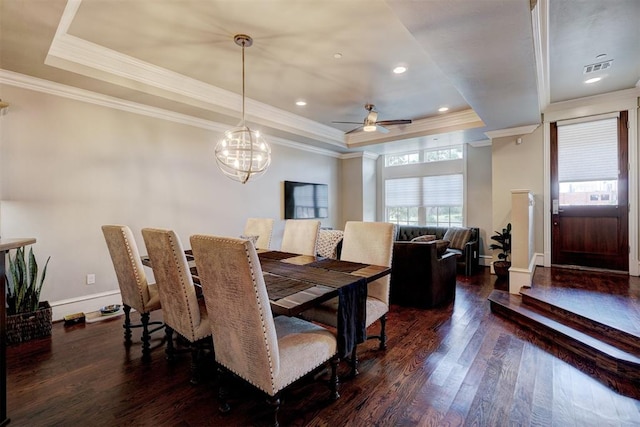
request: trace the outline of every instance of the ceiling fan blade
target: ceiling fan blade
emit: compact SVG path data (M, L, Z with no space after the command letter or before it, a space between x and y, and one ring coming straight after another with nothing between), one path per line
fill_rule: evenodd
M392 125L411 124L412 122L412 120L386 120L382 121L379 121L375 124L386 126Z
M359 126L359 127L353 129L349 131L345 132L345 134L349 134L357 132L362 130L363 126Z
M385 133L385 134L389 132L390 131L386 128L380 125L380 122L379 122L377 123L376 124L376 130L381 133Z
M358 122L344 121L332 121L332 123L343 124L362 124L362 122Z

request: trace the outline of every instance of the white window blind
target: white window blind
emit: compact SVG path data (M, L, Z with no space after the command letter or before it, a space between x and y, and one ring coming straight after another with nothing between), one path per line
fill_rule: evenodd
M424 206L462 206L463 202L463 181L461 173L452 175L428 176L423 178L423 194Z
M385 181L386 206L390 207L421 206L421 178L417 177L413 177L411 178L390 179Z
M558 168L559 182L579 182L609 180L617 180L618 176L617 123L617 118L608 119L558 126Z

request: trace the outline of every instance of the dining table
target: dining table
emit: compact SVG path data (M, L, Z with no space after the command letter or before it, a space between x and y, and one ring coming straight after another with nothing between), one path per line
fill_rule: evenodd
M309 309L333 298L338 297L338 317L336 334L338 342L338 355L343 358L349 356L358 344L366 340L366 329L365 325L366 311L367 284L391 273L391 267L374 265L306 255L302 255L274 250L256 249L259 259L273 315L297 316ZM185 254L194 283L197 287L202 285L197 269L197 264L191 250L186 250ZM141 256L143 265L153 268L148 256Z

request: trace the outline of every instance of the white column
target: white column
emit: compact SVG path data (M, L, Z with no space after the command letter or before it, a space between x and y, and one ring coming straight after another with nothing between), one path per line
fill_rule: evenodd
M533 193L529 190L511 190L512 196L512 211L511 218L512 228L511 267L509 271L509 293L518 294L522 286L531 286L532 279L535 268L534 214L533 210L534 206L534 200Z

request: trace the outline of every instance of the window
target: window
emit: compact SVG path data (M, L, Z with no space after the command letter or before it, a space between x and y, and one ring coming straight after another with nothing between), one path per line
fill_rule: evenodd
M580 205L584 206L603 205L618 205L618 151L617 118L609 118L595 121L559 125L557 133L558 143L558 168L559 202L560 206Z
M464 153L462 145L457 145L453 146L443 147L411 152L400 154L385 155L385 167L402 166L412 164L436 162L452 160L458 160L463 159Z
M386 221L401 225L463 226L463 174L458 174L390 179L385 180L385 193Z
M410 152L412 153L407 153L396 155L389 155L385 156L385 167L405 165L409 164L420 163L420 156L419 152Z
M461 146L453 146L439 149L429 150L425 150L424 154L425 162L431 162L451 160L462 159L463 157L463 151Z

